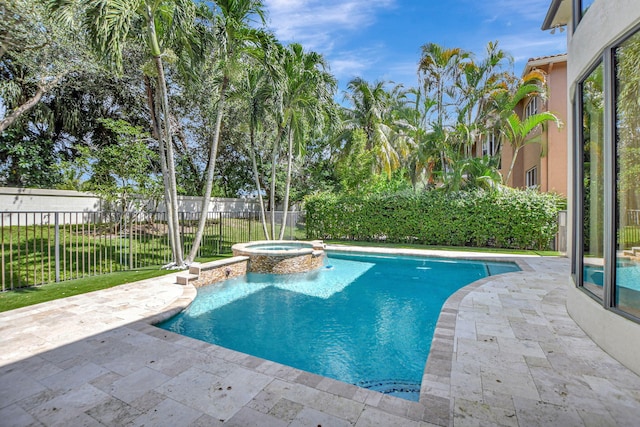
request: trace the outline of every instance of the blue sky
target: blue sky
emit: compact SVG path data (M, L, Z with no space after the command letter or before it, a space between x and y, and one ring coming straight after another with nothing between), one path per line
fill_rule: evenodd
M487 42L497 40L501 48L513 55L516 75L520 75L528 58L564 53L566 49L566 33L551 34L540 29L551 0L439 0L265 0L268 16L268 25L282 43L296 42L325 56L342 90L351 78L359 76L369 81L390 80L410 86L417 85L416 70L422 45L432 42L448 47L460 47L482 57Z

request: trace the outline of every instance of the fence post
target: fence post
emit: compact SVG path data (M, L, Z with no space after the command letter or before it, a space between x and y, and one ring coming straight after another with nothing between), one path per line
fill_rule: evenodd
M130 270L134 269L133 262L133 241L134 237L133 230L133 214L129 212L128 215L128 219L129 225L128 229L129 233L129 270Z
M55 211L54 216L54 243L55 273L55 282L60 282L60 241L59 218L59 213Z
M179 224L180 228L180 232L181 240L183 247L182 249L183 253L187 251L187 245L184 230L185 216L185 212L183 211L184 212L179 212L180 214Z
M218 248L218 255L222 253L222 240L223 226L222 221L223 215L222 217L222 212L219 212L219 229Z

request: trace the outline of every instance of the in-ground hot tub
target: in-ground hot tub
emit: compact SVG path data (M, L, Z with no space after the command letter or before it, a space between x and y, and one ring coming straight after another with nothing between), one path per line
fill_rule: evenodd
M249 256L248 272L284 274L304 272L320 268L323 264L324 260L324 245L322 241L257 241L246 243L241 243L233 245L232 250L234 256Z

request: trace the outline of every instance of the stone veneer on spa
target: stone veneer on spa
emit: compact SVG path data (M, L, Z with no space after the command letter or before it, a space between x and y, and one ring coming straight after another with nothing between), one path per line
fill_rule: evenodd
M248 272L283 274L289 274L309 271L320 268L323 264L324 260L324 245L322 241L319 240L315 241L259 241L242 244L237 244L232 247L234 256L249 256Z

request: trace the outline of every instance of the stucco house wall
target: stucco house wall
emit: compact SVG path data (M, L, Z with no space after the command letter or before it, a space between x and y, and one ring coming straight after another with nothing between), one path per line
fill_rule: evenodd
M588 75L594 65L603 59L605 49L613 45L632 30L640 28L640 0L594 0L573 32L574 24L571 20L571 8L577 6L577 2L566 0L552 0L542 29L549 29L558 26L566 26L568 35L567 98L567 109L566 132L570 136L567 147L567 170L572 171L571 165L580 160L575 158L579 142L573 121L573 106L577 101L578 83ZM571 316L590 337L602 348L629 368L640 375L640 324L613 310L605 308L602 302L592 298L576 286L572 277L568 276L567 310ZM568 173L567 192L569 205L568 226L575 233L581 233L574 224L574 215L578 214L573 198L576 189L583 184L575 181L573 173ZM611 144L611 128L604 128L605 142ZM582 252L570 246L573 261L577 257L576 253ZM604 87L605 92L612 90L612 86ZM612 200L605 201L610 209Z

